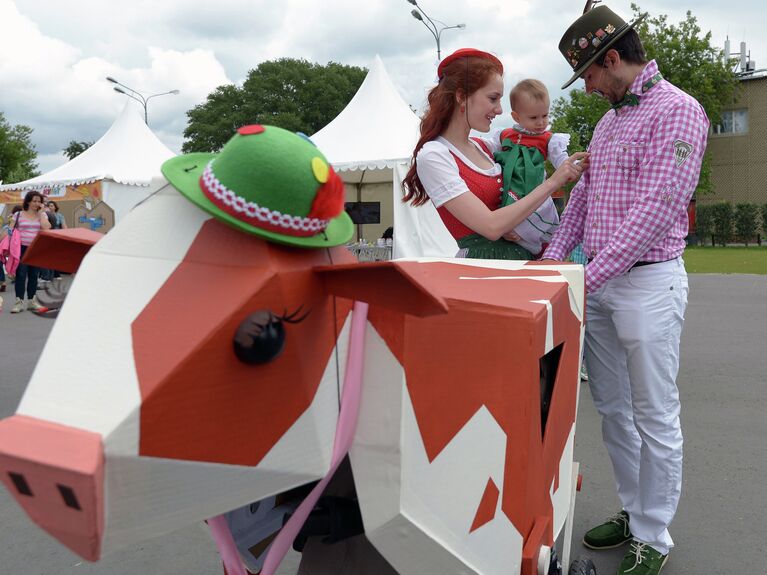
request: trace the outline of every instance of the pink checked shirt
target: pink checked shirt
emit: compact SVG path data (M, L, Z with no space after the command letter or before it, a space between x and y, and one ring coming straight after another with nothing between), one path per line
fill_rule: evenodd
M706 146L709 122L704 110L696 100L664 79L643 94L641 87L659 72L655 60L649 62L630 87L630 91L639 97L639 105L608 111L597 125L589 148L591 165L573 190L557 232L543 257L563 261L581 240L585 254L592 260L586 267L586 287L589 292L596 290L608 280L625 273L638 261L660 262L678 257L683 253L688 229L687 209L691 196L697 185L703 155Z

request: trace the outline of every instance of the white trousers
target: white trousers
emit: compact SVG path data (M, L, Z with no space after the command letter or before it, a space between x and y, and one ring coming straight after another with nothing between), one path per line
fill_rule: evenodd
M636 539L649 544L663 554L667 554L673 544L668 528L675 514L681 492L683 441L680 423L680 401L676 382L679 366L679 347L688 293L688 283L683 261L679 259L634 268L625 274L609 281L587 297L585 346L590 388L595 405L602 418L603 438L613 465L618 494L624 509L629 513L631 532Z

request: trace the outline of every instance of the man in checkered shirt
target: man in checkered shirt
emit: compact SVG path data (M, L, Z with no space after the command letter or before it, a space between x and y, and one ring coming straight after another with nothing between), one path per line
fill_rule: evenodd
M586 266L586 359L592 396L602 419L603 436L613 467L622 510L586 534L584 544L595 549L614 548L631 541L631 545L618 570L618 574L644 575L659 573L674 545L667 529L674 517L681 492L682 444L679 396L676 381L679 365L679 344L689 288L682 256L688 231L687 207L697 184L710 122L699 102L663 79L655 61L647 61L642 43L634 27L644 16L629 24L603 5L581 16L564 35L558 47L575 71L565 88L582 77L587 92L602 96L614 104L597 125L589 147L591 166L573 190L555 237L543 257L562 261L580 241L589 260Z

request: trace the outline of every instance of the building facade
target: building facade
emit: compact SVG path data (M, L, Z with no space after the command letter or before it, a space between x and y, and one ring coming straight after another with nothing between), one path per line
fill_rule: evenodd
M741 76L739 89L736 93L734 102L723 110L721 124L712 127L708 148L712 163L712 182L715 194L697 197L699 203L706 204L726 200L734 205L740 203L767 204L767 74L755 73Z

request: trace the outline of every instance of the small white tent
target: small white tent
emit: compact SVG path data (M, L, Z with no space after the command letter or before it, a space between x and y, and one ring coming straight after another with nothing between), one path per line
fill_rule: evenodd
M417 209L402 203L401 183L409 168L412 154L419 135L420 120L402 98L389 77L380 56L376 56L363 83L351 101L335 119L311 137L313 141L329 160L347 185L347 201L360 202L371 201L380 203L382 224L358 227L358 237L364 237L364 233L374 234L366 239L376 238L392 221L394 226L394 257L409 257L452 255L458 250L455 242L444 227L431 203Z
M0 186L0 190L6 198L10 192L18 192L20 199L29 190L60 190L60 194L66 193L66 187L99 182L101 199L113 209L117 221L135 205L164 184L160 169L163 162L176 155L161 142L145 123L137 106L129 101L107 132L87 150L65 164L37 177L21 182ZM51 194L52 199L57 199L56 194Z

